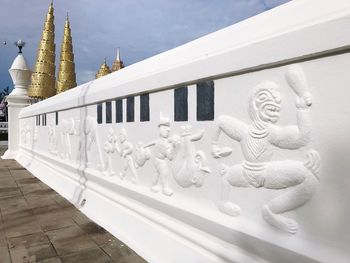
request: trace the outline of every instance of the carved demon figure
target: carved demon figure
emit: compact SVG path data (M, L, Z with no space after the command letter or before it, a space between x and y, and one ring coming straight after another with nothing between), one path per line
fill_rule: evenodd
M241 164L237 164L230 167L224 166L221 172L222 176L222 202L219 207L221 211L232 216L238 216L240 212L240 207L230 201L230 192L232 187L263 187L269 189L288 189L262 207L262 217L270 224L282 230L293 234L297 232L298 226L296 221L281 215L281 214L294 209L306 203L313 195L318 184L318 173L320 162L319 154L315 150L310 150L307 155L307 161L303 162L291 160L277 161L272 161L274 151L276 147L289 150L298 149L307 145L310 141L312 125L311 121L310 110L312 103L312 96L308 90L308 86L302 70L299 66L295 65L290 68L286 75L287 82L297 95L296 104L296 111L297 125L282 127L275 125L280 116L281 96L278 86L273 82L263 82L254 88L249 101L249 113L252 123L248 124L229 116L219 116L217 123L217 127L212 144L212 153L215 158L219 158L227 156L231 153L231 149L227 147L218 147L218 138L222 132L232 139L240 143L245 160Z

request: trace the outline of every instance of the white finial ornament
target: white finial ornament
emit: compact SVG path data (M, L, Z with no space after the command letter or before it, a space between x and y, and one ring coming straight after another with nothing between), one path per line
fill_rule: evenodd
M27 91L28 85L29 87L31 75L32 73L25 58L22 53L22 49L24 45L24 41L20 40L16 42L16 43L19 48L20 45L20 50L17 57L14 60L9 71L10 74L14 84L14 89L11 93L10 95L19 95L26 96L28 95Z

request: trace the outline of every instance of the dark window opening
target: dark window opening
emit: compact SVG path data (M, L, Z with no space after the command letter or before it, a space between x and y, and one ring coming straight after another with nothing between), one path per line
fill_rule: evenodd
M97 104L97 123L100 124L102 123L102 104Z
M140 120L141 122L145 121L149 121L150 119L150 115L149 98L149 94L144 94L140 95Z
M55 112L55 122L57 126L58 124L58 112Z
M40 126L40 115L38 115L38 126Z
M201 82L197 84L197 121L215 120L214 119L214 81L207 81L205 82Z
M114 102L116 102L116 122L119 123L123 122L123 101L122 99L118 99Z
M134 120L134 97L132 96L133 97L128 97L127 100L127 122L133 122Z
M188 88L186 87L182 87L180 88L176 88L174 91L174 120L177 121L187 121L188 119Z
M109 102L106 102L106 123L112 123L112 108L111 101L107 101Z

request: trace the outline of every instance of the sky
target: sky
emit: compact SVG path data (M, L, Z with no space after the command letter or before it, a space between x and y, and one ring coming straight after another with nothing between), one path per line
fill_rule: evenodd
M114 62L117 46L121 51L121 56L126 66L132 64L191 41L195 39L223 28L285 3L290 0L97 0L54 0L56 57L56 71L58 67L60 47L63 35L64 24L67 12L69 12L73 41L77 80L78 85L94 79L94 76L106 56L109 66ZM26 43L23 52L31 69L34 68L38 46L47 12L51 0L0 0L0 90L7 86L13 86L8 70L17 54L17 49L13 43L22 38ZM6 41L6 46L2 43Z

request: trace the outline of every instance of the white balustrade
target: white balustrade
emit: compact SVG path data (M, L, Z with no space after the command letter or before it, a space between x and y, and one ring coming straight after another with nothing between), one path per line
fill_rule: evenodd
M251 262L258 261L281 262L348 262L350 255L349 199L350 117L350 76L348 72L350 68L350 2L346 0L311 0L291 2L209 35L58 95L23 109L20 113L20 149L15 159L36 176L72 202L85 214L119 238L150 262Z

